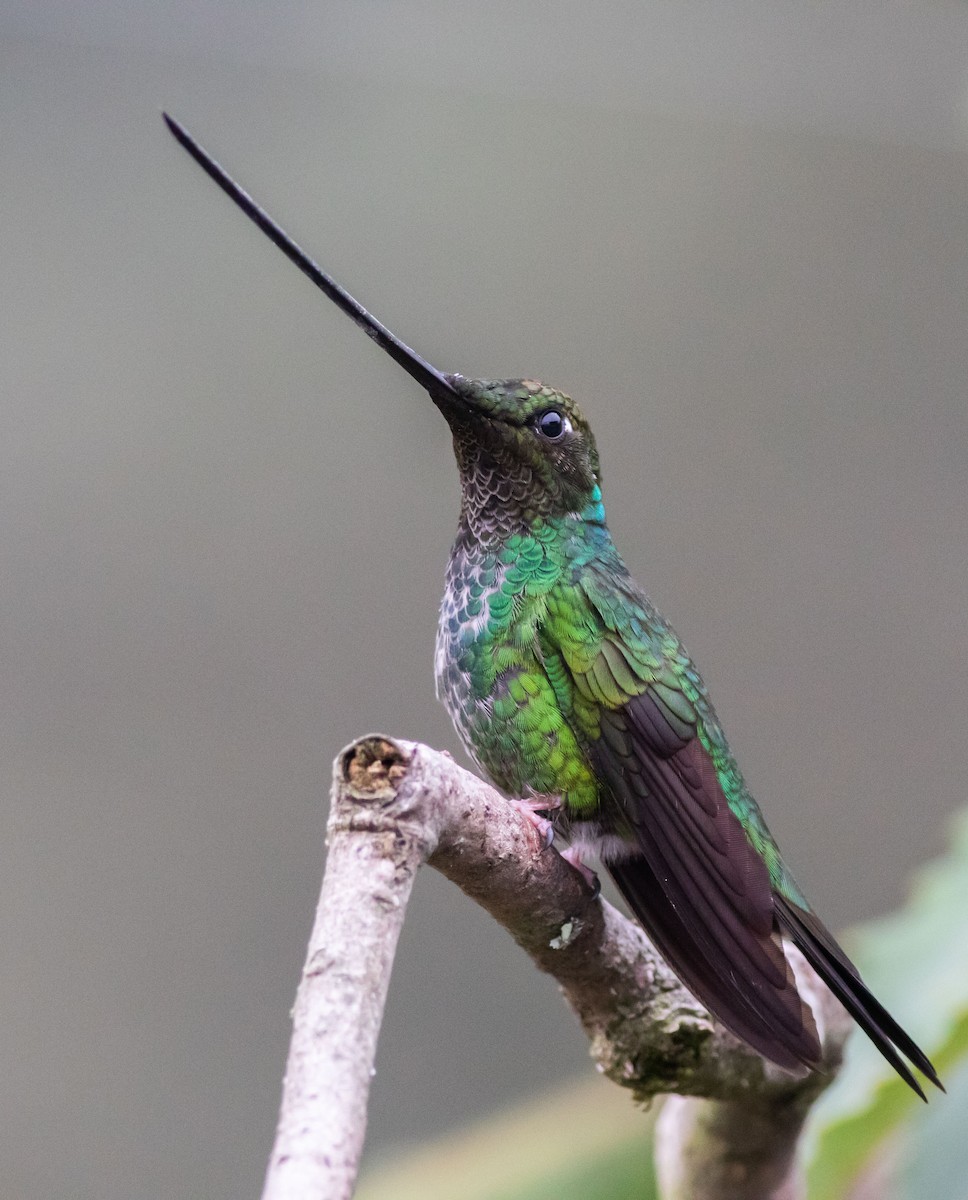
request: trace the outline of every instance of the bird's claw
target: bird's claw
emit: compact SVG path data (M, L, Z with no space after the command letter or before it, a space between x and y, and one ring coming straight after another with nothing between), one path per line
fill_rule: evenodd
M513 799L509 802L537 831L542 841L542 848L547 849L552 846L555 834L553 823L541 814L549 808L547 801Z

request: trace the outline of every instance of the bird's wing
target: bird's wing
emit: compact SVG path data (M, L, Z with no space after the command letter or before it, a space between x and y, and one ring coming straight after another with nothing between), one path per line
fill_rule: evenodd
M778 935L770 870L728 802L727 788L743 788L734 764L709 740L700 711L705 708L703 686L673 632L659 620L628 579L601 576L590 566L549 595L547 615L540 631L542 652L569 679L568 716L602 785L602 806L631 849L630 857L606 864L628 903L682 981L724 1024L773 1061L791 1068L819 1061L820 1049L812 1014L800 999ZM757 830L766 833L757 811Z
M723 1023L771 1060L787 1067L818 1062L820 1050L812 1014L800 999L779 936L790 938L898 1073L922 1099L925 1095L902 1055L938 1087L942 1086L931 1061L865 986L854 966L797 890L727 748L700 679L678 639L622 571L592 562L560 584L549 600L540 634L542 651L563 712L582 743L601 787L601 804L613 827L632 847L629 857L606 864L629 905L682 981Z

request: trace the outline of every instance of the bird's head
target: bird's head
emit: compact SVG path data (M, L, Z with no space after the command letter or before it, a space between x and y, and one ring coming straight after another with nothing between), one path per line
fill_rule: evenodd
M428 387L431 396L451 427L461 480L462 494L462 525L483 540L502 535L533 522L536 517L552 518L581 513L600 500L600 462L591 429L575 402L564 393L533 380L471 380L459 375L447 375L447 388Z

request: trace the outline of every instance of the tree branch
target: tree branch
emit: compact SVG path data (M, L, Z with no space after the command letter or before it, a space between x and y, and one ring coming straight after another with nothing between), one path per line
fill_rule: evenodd
M540 969L554 976L585 1029L598 1067L642 1102L667 1092L694 1099L674 1101L663 1114L658 1166L663 1195L671 1200L789 1200L797 1194L792 1162L800 1127L812 1102L834 1076L850 1020L796 952L790 950L799 983L814 1010L824 1050L823 1070L798 1077L771 1065L717 1024L682 987L638 926L593 894L580 875L554 851L545 849L534 826L493 789L456 765L450 757L423 746L372 735L350 745L336 759L323 889L293 1015L294 1026L277 1135L268 1170L263 1200L347 1200L352 1194L365 1131L367 1095L394 953L416 869L426 861L452 880L502 924Z

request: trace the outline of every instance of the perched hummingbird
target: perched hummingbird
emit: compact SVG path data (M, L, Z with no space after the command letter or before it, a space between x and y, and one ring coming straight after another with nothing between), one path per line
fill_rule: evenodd
M924 1099L924 1093L905 1059L941 1088L930 1060L864 985L855 967L813 911L788 870L734 759L698 671L675 632L632 579L609 534L603 507L599 458L589 423L569 396L533 380L480 381L440 372L407 347L322 271L172 118L164 120L179 143L298 267L426 389L450 426L461 479L459 528L448 565L436 646L436 686L468 751L502 791L556 813L555 824L580 850L597 852L629 906L683 983L722 1023L768 1059L786 1069L817 1066L822 1055L813 1015L800 996L782 940L794 943L903 1079Z

